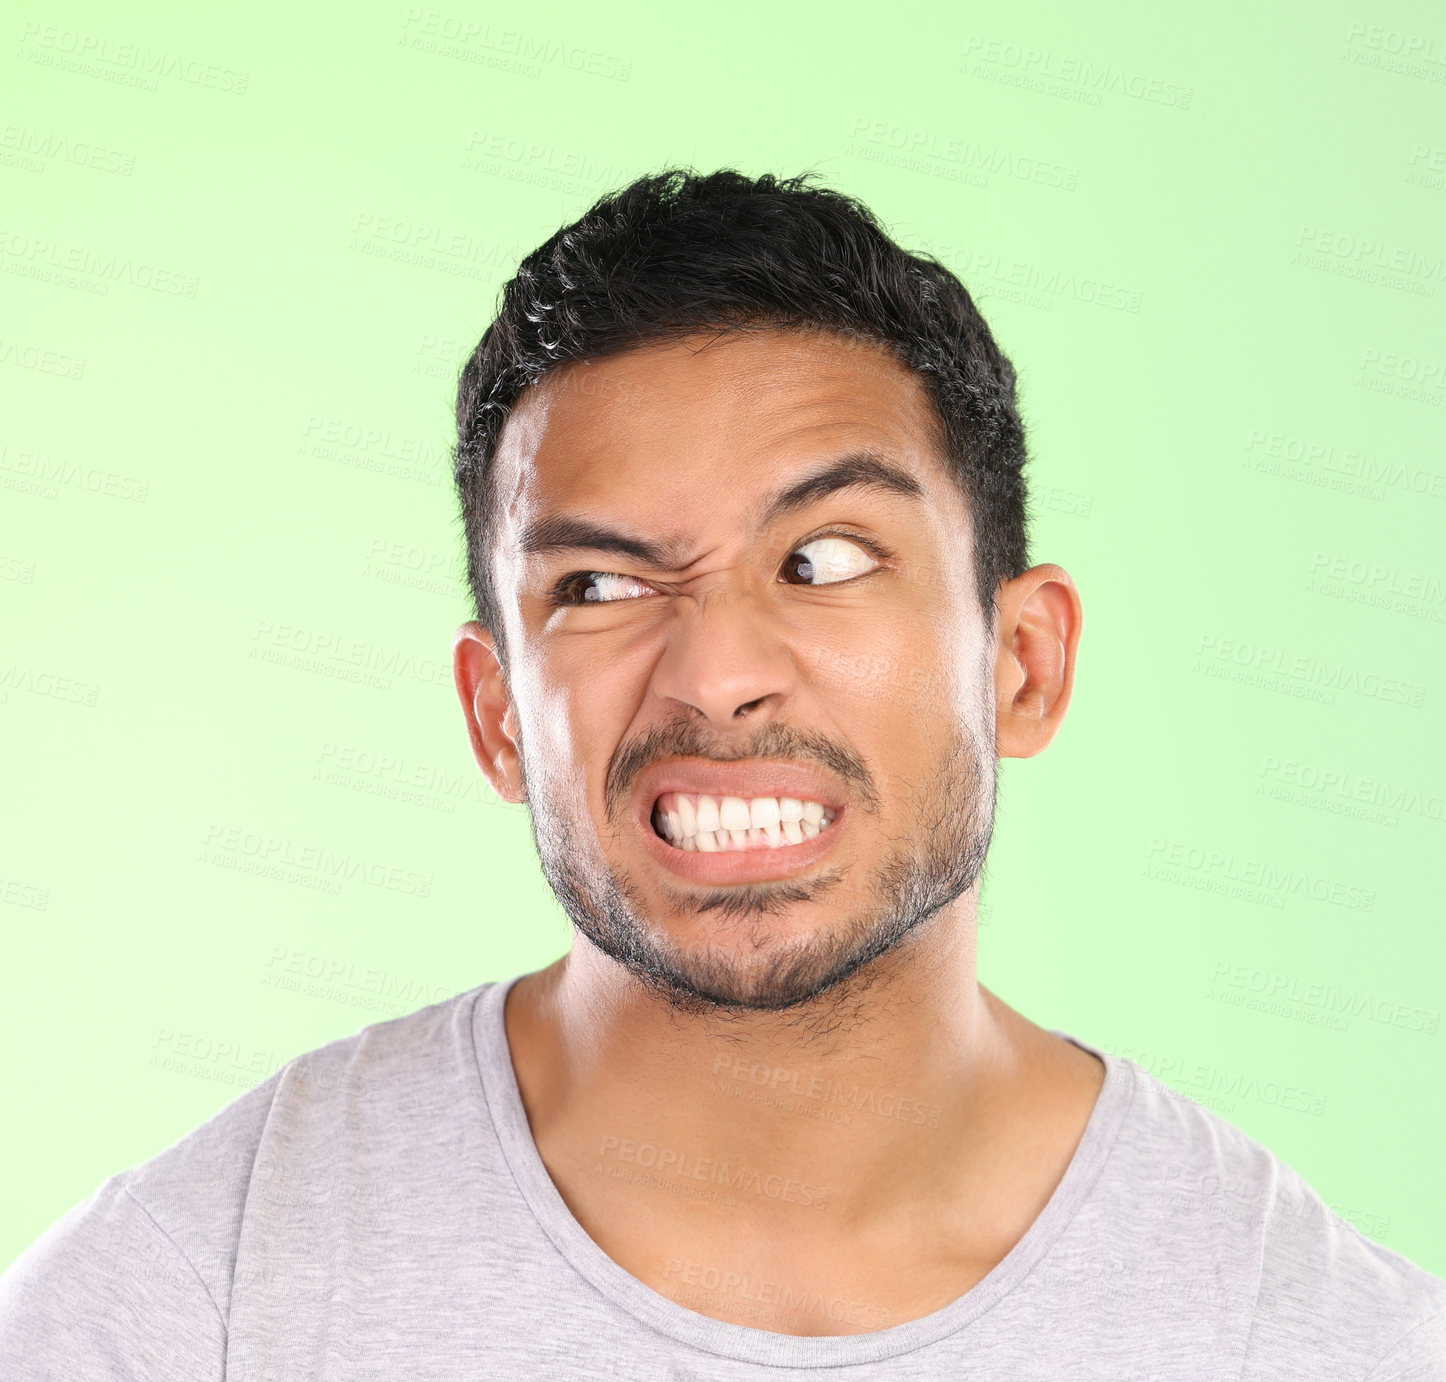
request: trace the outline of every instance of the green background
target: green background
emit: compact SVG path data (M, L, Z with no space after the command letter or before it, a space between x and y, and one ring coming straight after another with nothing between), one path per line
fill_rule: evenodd
M1087 617L1071 716L1046 756L1006 763L981 920L981 978L1034 1020L1138 1059L1291 1162L1345 1218L1438 1274L1446 1274L1442 1007L1443 560L1441 39L1428 6L1297 3L1275 6L823 6L410 8L406 6L34 6L5 18L0 126L0 689L6 1101L0 1265L108 1176L157 1153L298 1052L562 953L569 930L537 867L524 814L494 802L472 763L448 670L451 634L467 615L447 461L453 381L518 257L612 186L668 163L819 174L868 202L906 245L933 249L963 276L1017 367L1033 451L1034 559L1061 562L1079 583ZM318 852L363 860L370 875L324 891ZM278 878L246 871L263 839L296 860Z

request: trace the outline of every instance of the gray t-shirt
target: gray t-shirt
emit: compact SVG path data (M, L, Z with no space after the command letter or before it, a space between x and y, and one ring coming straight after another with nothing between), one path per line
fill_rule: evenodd
M0 1379L153 1382L297 1382L319 1378L398 1382L494 1379L842 1382L971 1378L1000 1382L1245 1382L1257 1379L1446 1380L1446 1282L1363 1236L1331 1212L1299 1175L1222 1118L1162 1084L1137 1064L1068 1038L1104 1059L1107 1075L1075 1156L1042 1213L994 1271L958 1299L925 1317L874 1329L851 1302L794 1297L786 1303L866 1332L790 1336L767 1327L788 1286L671 1261L672 1298L634 1279L592 1242L553 1186L531 1136L511 1065L502 1016L508 981L483 986L299 1056L153 1159L111 1178L57 1222L0 1279ZM688 1302L730 1314L731 1323L689 1308Z

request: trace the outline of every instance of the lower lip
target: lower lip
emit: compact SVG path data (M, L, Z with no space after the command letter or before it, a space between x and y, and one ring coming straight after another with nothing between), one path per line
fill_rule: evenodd
M761 882L787 877L811 866L832 850L847 815L847 808L838 806L833 822L817 835L800 843L713 852L687 851L674 847L656 833L649 821L639 823L646 847L656 861L671 872L690 881L719 884Z

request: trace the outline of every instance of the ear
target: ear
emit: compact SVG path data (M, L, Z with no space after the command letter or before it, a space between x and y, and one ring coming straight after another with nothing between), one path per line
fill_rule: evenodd
M997 639L995 670L996 714L996 751L999 757L1029 758L1041 752L1051 743L1063 721L1073 688L1077 646L1082 628L1082 606L1071 576L1056 564L1042 564L1001 585L996 601Z
M454 682L462 705L474 756L489 782L502 800L515 804L527 800L518 747L517 718L493 637L481 624L471 620L459 629L454 639Z

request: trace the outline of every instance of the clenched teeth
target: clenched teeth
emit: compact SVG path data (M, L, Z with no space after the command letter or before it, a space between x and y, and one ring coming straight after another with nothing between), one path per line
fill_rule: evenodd
M749 798L670 792L659 797L653 808L652 822L656 832L676 847L686 851L716 852L780 847L812 838L830 825L838 812L816 801L787 797L763 797Z

